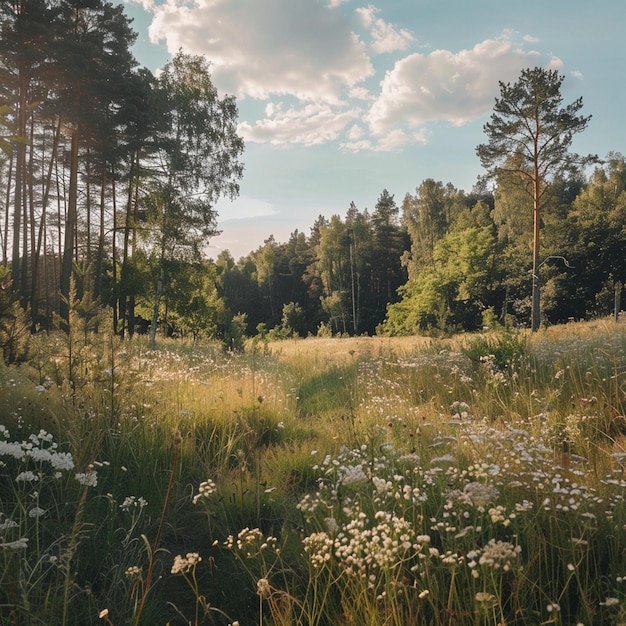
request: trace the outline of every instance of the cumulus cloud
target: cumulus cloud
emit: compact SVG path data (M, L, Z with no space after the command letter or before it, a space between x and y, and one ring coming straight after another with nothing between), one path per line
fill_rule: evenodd
M379 54L397 51L406 50L414 39L410 32L405 29L398 29L377 16L381 10L369 4L367 7L357 9L356 13L360 19L363 26L370 31L371 40L370 48L374 54Z
M348 125L362 114L357 108L345 109L324 103L311 103L301 106L294 106L286 107L281 103L274 103L265 108L265 118L252 123L243 121L239 126L239 131L246 141L275 144L299 144L311 146L336 140Z
M172 54L182 47L187 52L206 55L211 61L214 80L223 90L241 97L267 98L276 95L291 95L303 100L337 102L344 88L354 86L374 73L365 45L353 31L351 19L336 9L337 1L324 5L315 0L262 0L166 0L166 3L152 6L153 19L150 29L150 37L155 42L163 40Z
M501 37L483 41L472 48L455 53L447 50L436 50L427 55L416 53L397 61L392 69L387 72L381 84L380 94L369 111L368 119L372 132L376 135L385 135L399 126L415 129L431 122L440 121L461 125L486 113L492 108L494 99L498 92L499 81L515 80L521 69L538 64L538 53L526 51L515 43L508 32Z
M153 41L163 41L172 55L181 48L188 53L205 55L211 62L212 78L221 92L268 102L264 114L244 119L238 128L247 142L313 145L336 141L344 150L396 150L410 143L426 143L426 129L433 121L461 125L491 111L500 81L514 81L522 68L540 64L540 54L528 48L538 41L530 35L516 36L511 30L461 51L439 49L426 53L410 51L416 49L413 33L384 21L382 10L371 4L354 9L344 0L162 0L126 0L138 3L153 16L149 34ZM406 51L378 78L372 59L376 55ZM563 61L554 56L545 66L561 70ZM385 70L380 56L376 66L379 73Z

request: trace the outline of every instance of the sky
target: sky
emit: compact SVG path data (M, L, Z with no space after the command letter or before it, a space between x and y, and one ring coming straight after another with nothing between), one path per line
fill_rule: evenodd
M483 128L500 93L499 82L514 84L523 68L539 66L557 70L564 78L561 92L564 106L583 97L581 114L593 116L587 129L575 138L572 148L577 153L604 156L611 151L626 153L624 106L626 102L626 0L371 0L125 0L125 8L138 35L134 50L137 61L155 73L179 50L208 58L213 82L221 95L235 95L239 106L239 134L245 139L244 170L238 199L218 203L220 235L209 242L209 257L227 248L236 260L261 246L271 236L284 243L295 229L308 235L317 217L344 216L351 204L373 210L382 191L386 189L400 207L407 192L413 194L428 177L470 192L482 170L475 149L486 140Z

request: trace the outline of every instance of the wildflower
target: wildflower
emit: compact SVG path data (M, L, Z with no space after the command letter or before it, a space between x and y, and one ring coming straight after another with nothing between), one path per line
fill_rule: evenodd
M193 501L194 506L201 498L209 498L212 494L216 493L217 489L215 482L211 479L207 479L207 480L201 483L199 487L199 493L194 496Z
M549 603L546 608L547 608L548 613L556 613L560 612L561 609L559 604L557 603Z
M97 470L91 470L85 473L76 473L75 476L76 480L82 485L88 487L97 487Z
M135 508L139 507L140 509L144 508L148 504L146 500L142 497L137 498L134 496L127 496L119 507L121 510L126 511L130 510L131 508Z
M324 519L325 523L325 524L329 532L333 533L337 532L339 528L337 522L334 518L329 517Z
M262 597L269 597L271 593L271 588L269 582L266 578L260 578L257 582L257 593Z
M133 578L141 578L142 574L142 571L140 567L136 566L131 566L127 568L125 572L125 576L132 579Z
M367 481L367 477L361 466L352 466L342 467L341 472L343 475L341 482L345 485L349 485L356 484Z
M426 590L422 590L418 595L418 598L421 599L425 598L429 593L429 591L428 589L424 589Z
M491 539L483 549L478 561L479 565L492 567L494 569L501 569L508 572L514 560L515 562L521 551L521 546L515 546L508 542ZM470 558L471 553L468 553L467 557Z
M619 604L619 599L614 597L607 597L605 601L598 603L602 606L604 606L608 607L613 606Z
M474 506L482 506L496 501L499 495L499 491L493 484L485 484L478 482L472 482L465 485L463 491L466 496L468 496Z
M28 516L32 518L37 518L41 517L45 515L47 511L40 507L36 506L28 510Z
M184 574L197 565L202 559L198 553L190 552L184 558L180 555L176 555L170 572L175 575L178 574Z
M0 532L2 532L6 530L18 527L18 523L8 518L0 522Z
M99 618L102 619L106 618L109 614L109 610L107 609L103 609L99 614Z
M477 592L475 596L475 600L480 603L484 603L491 602L497 598L492 594L487 592L481 591L482 592Z
M449 454L444 455L439 457L435 457L431 459L430 464L433 465L451 463L456 463L456 459L453 455Z
M24 471L19 474L15 477L16 482L35 482L39 480L39 476L35 474L31 471Z
M315 569L322 567L327 562L331 560L334 546L334 541L327 533L323 532L313 533L303 540L305 553L309 554L311 564Z
M26 549L28 546L28 538L24 537L17 540L9 542L0 543L0 548L8 550L16 550Z

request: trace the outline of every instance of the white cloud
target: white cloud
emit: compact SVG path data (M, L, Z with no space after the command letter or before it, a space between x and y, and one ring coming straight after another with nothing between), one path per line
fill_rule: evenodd
M412 54L396 62L381 83L380 95L370 109L368 119L372 132L380 137L399 127L415 129L434 121L444 121L457 125L461 125L486 113L492 108L500 80L504 81L516 79L521 69L538 64L538 53L525 51L513 42L509 32L496 39L485 40L472 48L455 53L445 50L436 50L427 55Z
M370 48L375 54L379 54L403 50L406 50L414 39L410 32L405 29L398 29L376 16L381 11L372 5L368 5L367 7L355 9L357 14L365 28L370 30L372 41Z
M366 133L362 126L358 125L359 124L355 124L347 131L347 136L350 141L355 141L360 139Z
M253 123L243 121L239 126L239 131L246 141L262 143L279 144L300 144L308 146L321 144L336 140L347 126L362 114L358 109L346 109L324 103L312 103L302 106L285 108L280 102L266 106L266 117Z
M556 56L552 56L547 66L548 68L553 70L562 71L562 70L564 66L563 62L560 58Z
M211 61L214 80L221 90L243 97L267 98L273 95L291 95L303 100L337 102L344 88L354 86L374 73L364 44L353 31L350 19L335 9L337 1L325 6L314 0L240 0L167 0L164 4L152 6L153 18L149 35L154 42L164 40L170 53L176 53L181 46L186 52L206 55Z
M349 98L354 99L365 101L372 101L375 99L375 95L373 94L367 89L363 87L354 87L349 90L348 95Z

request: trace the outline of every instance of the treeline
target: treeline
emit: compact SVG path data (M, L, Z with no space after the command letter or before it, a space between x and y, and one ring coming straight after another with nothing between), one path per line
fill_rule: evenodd
M308 236L296 230L285 244L270 238L259 249L236 261L226 252L215 261L216 289L228 311L245 314L247 334L274 328L274 334L307 333L390 334L437 333L481 329L486 320L499 319L503 323L527 326L530 322L533 242L533 201L514 175L499 176L494 193L478 186L470 193L428 178L397 207L394 197L384 189L371 213L351 205L344 217L318 218ZM550 183L543 209L540 278L542 286L542 323L559 323L611 314L626 274L626 164L621 154L610 154L586 179L582 174Z
M215 205L219 197L236 197L242 172L243 141L236 133L238 111L234 97L217 95L206 59L178 53L157 76L139 66L131 51L136 36L121 6L100 0L0 0L0 256L0 340L7 360L14 360L18 321L30 330L67 327L74 312L95 330L106 316L115 332L123 337L138 330L171 334L220 338L230 347L241 345L245 336L270 333L276 336L317 334L434 333L477 329L493 317L525 326L530 316L533 257L533 199L529 192L529 167L521 152L502 151L504 165L489 185L477 186L470 194L428 178L399 203L384 189L371 210L351 205L343 215L320 216L307 234L295 231L284 244L270 236L263 246L237 261L225 252L213 261L206 258L207 241L217 233ZM626 170L623 156L613 153L586 178L579 172L534 181L541 187L541 256L536 273L540 281L542 320L553 323L611 313L626 275ZM558 95L561 79L538 70L522 76L540 79L539 86L552 83ZM563 117L551 117L564 137L559 145L567 146L574 131L562 128Z

